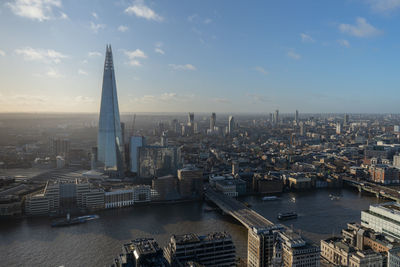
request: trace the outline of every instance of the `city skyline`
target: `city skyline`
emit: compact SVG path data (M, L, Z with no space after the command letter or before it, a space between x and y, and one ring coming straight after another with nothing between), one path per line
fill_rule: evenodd
M119 74L120 112L167 112L268 113L278 109L283 113L291 113L297 109L304 113L399 113L396 94L398 80L396 70L398 62L396 55L399 39L395 33L400 5L397 1L354 1L348 0L320 3L311 2L293 3L282 1L278 3L257 1L251 6L238 2L233 5L227 1L211 2L182 2L118 1L83 4L78 1L33 1L7 0L0 7L1 33L8 38L0 45L0 65L2 82L0 112L84 112L95 113L99 110L103 49L106 43L113 44L115 65Z

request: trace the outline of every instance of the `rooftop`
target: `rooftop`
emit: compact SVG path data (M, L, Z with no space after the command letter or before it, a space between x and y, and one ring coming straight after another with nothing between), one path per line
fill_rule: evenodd
M126 244L125 243L124 248L128 254L129 253L135 252L139 255L156 253L156 252L160 250L157 242L152 238L141 238L133 240L132 239L131 243Z
M191 243L200 242L200 240L198 236L196 234L190 233L191 234L176 235L172 235L171 239L175 240L176 243Z

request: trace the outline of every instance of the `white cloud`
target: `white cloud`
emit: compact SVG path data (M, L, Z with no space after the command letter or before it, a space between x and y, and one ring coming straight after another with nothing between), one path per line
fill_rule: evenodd
M212 19L208 18L207 17L204 21L204 24L210 24L212 21Z
M312 43L316 41L311 37L311 36L304 33L300 33L300 36L303 43Z
M341 40L337 40L338 44L344 47L349 48L350 46L350 45L349 41L344 39L339 39Z
M16 54L21 55L23 56L25 60L32 61L41 61L45 63L60 63L62 59L67 58L68 56L54 50L50 49L46 50L42 49L35 49L30 47L26 47L26 48L17 49L15 50Z
M152 95L145 95L141 97L136 97L131 100L134 102L138 102L143 104L147 104L154 103L156 100L156 96Z
M198 14L193 14L189 16L188 15L187 20L192 23L197 23L197 24L201 23L208 24L212 23L213 20L210 18L203 18L205 19L201 18Z
M69 19L68 15L62 12L61 11L60 18L61 19Z
M197 14L193 14L189 16L188 16L187 20L190 22L192 22L198 18L199 16Z
M138 17L148 19L146 20L163 21L163 18L154 11L147 6L145 5L143 0L137 0L139 1L135 1L132 5L127 8L126 8L124 12L130 15L134 15Z
M178 95L177 93L171 92L166 92L168 93L163 93L159 95L144 95L141 97L136 97L131 99L132 102L135 102L143 104L152 104L159 103L157 104L166 103L186 102L185 103L194 99L194 95Z
M264 75L268 75L270 73L268 71L263 68L259 66L257 66L253 69Z
M78 73L79 75L83 75L87 76L88 74L85 70L79 69L78 68Z
M223 104L230 104L231 102L229 99L225 98L213 98L212 101L215 102Z
M400 7L400 0L367 0L367 1L370 5L370 6L374 11L381 12L389 12L396 9Z
M94 103L94 99L92 97L82 96L77 96L73 99L74 101L75 102L79 104L83 104Z
M5 97L9 99L8 102L11 102L15 104L16 105L21 105L21 106L25 105L38 104L42 104L48 101L48 97L46 96L34 95L20 94L16 94L18 95L13 95Z
M94 12L92 12L91 15L96 19L98 19L98 14Z
M163 55L166 53L160 48L156 47L155 50L155 52Z
M53 8L61 8L62 4L61 5L61 0L15 0L6 4L12 11L16 15L34 20L42 21L49 20L54 18L53 12Z
M90 51L89 53L88 51L88 56L91 57L101 56L103 55L99 52L95 51Z
M2 50L0 50L0 56L5 56L7 54Z
M117 30L121 32L126 32L129 28L128 27L124 25L120 25Z
M372 37L381 34L382 32L367 22L365 18L359 17L356 19L356 23L355 25L347 24L340 24L339 26L339 30L343 33L358 37Z
M53 78L60 78L64 76L61 74L56 70L52 68L50 69L46 72L46 76Z
M287 52L287 56L293 59L297 60L301 59L301 55L297 53L293 50L291 50Z
M141 64L139 60L136 59L141 58L147 58L147 56L142 50L138 49L137 49L133 51L124 51L125 55L129 58L129 64L132 66L141 66Z
M173 64L169 64L170 67L175 70L189 70L193 71L198 69L197 68L191 64L179 65Z
M263 95L255 94L247 94L246 96L250 99L253 104L260 103L270 102L270 99L267 97Z
M168 100L176 99L178 97L177 93L165 93L161 95L160 98L161 99L165 101L170 101Z
M93 31L94 33L98 33L98 32L100 29L104 29L105 28L105 24L98 24L91 22L90 23L90 27Z

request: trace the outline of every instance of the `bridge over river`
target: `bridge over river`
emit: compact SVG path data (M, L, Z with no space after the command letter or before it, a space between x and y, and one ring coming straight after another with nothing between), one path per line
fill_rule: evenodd
M282 228L282 225L276 225L264 217L237 200L217 192L210 188L208 188L205 193L206 199L212 202L222 210L223 212L232 216L247 228L251 230L253 227L262 228L270 228L275 226L278 228Z

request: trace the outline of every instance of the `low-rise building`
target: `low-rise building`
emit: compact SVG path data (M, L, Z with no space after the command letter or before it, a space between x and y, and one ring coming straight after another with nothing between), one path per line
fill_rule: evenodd
M133 191L133 189L117 189L119 190L114 190L110 192L105 192L104 194L105 204L105 208L118 208L123 207L130 206L134 204Z
M336 265L348 266L349 262L350 255L354 252L354 248L348 244L343 242L341 238L336 237L332 237L324 240L321 240L321 257L333 264Z
M292 232L288 231L280 231L278 234L278 240L280 241L282 249L282 266L287 267L293 267L312 266L316 267L320 266L320 251L319 247L309 244L302 238L298 235Z
M42 215L46 215L49 214L50 210L50 202L48 198L46 198L44 194L38 194L36 195L28 196L25 200L25 213L30 216Z
M255 174L253 178L253 191L256 192L263 194L268 194L281 193L283 190L283 182L281 179L272 177L265 177L259 174Z
M20 198L16 196L3 196L5 197L0 197L0 217L4 217L17 216L21 215L22 211L22 204Z
M217 186L215 186L217 190L225 195L232 197L237 197L238 195L238 193L236 189L236 185L233 180L225 180L217 181L215 185Z
M396 267L400 266L400 247L396 247L398 248L394 248L388 251L388 259L387 266L390 267Z
M371 180L378 183L387 184L395 184L399 183L399 170L396 168L383 164L379 164L375 165L372 165L369 170L370 174Z
M151 200L151 187L148 185L138 185L134 187L133 188L133 199L134 203L141 203L150 202Z
M178 191L177 184L178 186L178 180L175 176L171 175L166 176L158 177L157 177L152 180L152 188L156 193L155 197L153 198L156 200L170 200L179 199L180 197Z
M380 253L374 252L370 250L368 251L356 251L358 252L352 254L349 260L349 262L348 266L351 267L382 267L384 258Z

